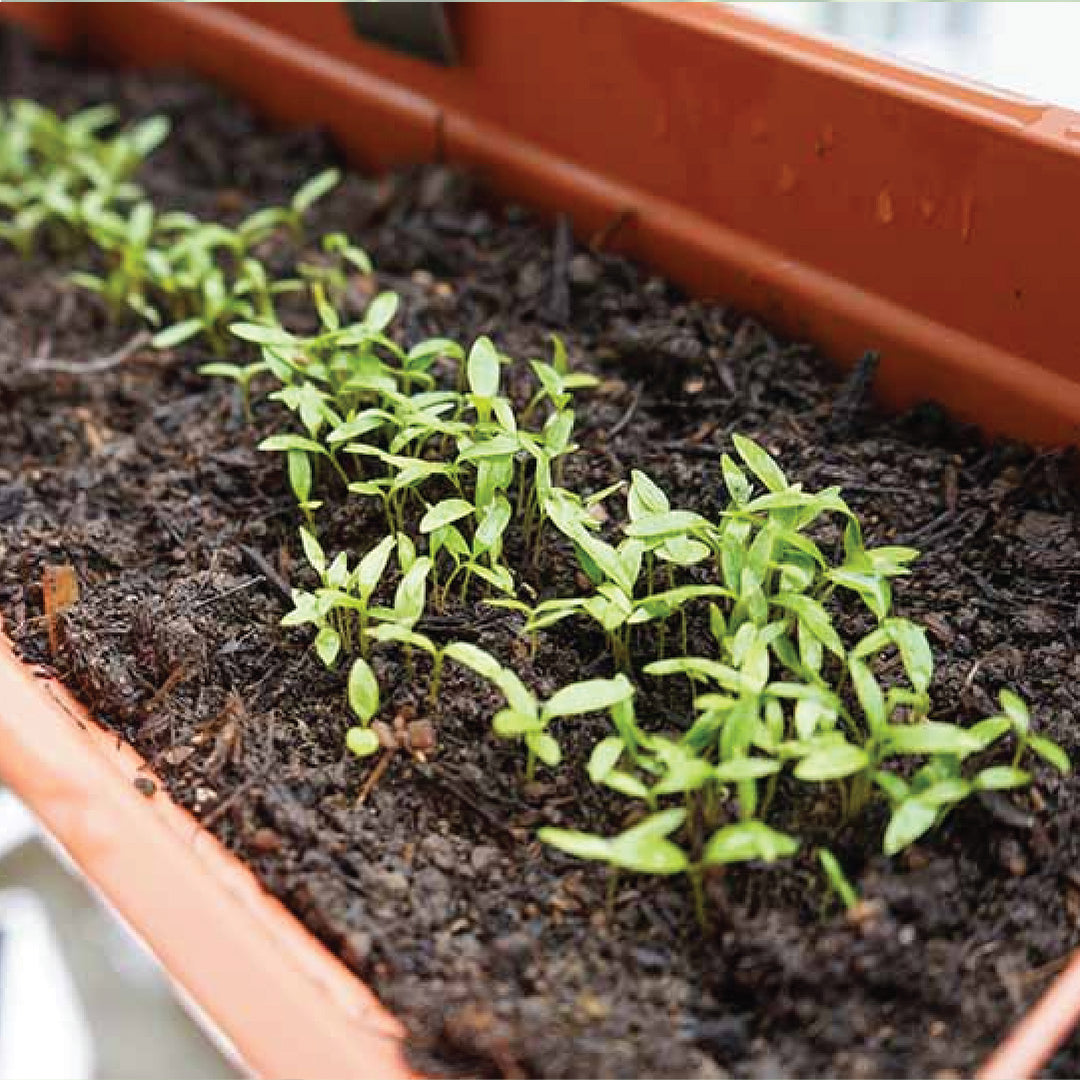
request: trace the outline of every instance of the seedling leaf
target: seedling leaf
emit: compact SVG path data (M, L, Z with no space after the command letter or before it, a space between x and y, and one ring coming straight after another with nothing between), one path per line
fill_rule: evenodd
M458 498L450 498L434 505L426 512L419 525L420 532L426 534L437 530L474 513L474 507L464 499Z
M379 710L380 703L378 682L370 665L362 658L357 658L352 664L348 679L348 700L351 708L364 723L370 722Z
M370 756L378 752L380 745L378 737L374 731L366 727L353 727L346 734L346 746L356 756L362 758Z
M766 450L751 440L736 433L732 436L736 451L745 464L769 491L778 492L786 490L789 486L785 475L779 466Z
M555 693L543 707L543 716L547 719L602 711L621 701L625 700L633 694L633 687L623 675L612 679L594 679L581 682L564 687Z
M771 828L760 821L748 821L723 827L711 836L705 847L702 861L706 865L725 865L741 862L758 860L771 862L794 855L799 846L798 840Z

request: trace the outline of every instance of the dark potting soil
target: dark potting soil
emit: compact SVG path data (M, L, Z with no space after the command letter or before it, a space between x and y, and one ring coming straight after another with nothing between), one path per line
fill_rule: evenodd
M711 882L711 927L701 932L682 882L622 877L609 910L604 871L545 851L533 836L543 822L613 832L624 804L589 789L580 766L598 727L566 724L567 764L524 786L519 751L489 735L494 693L458 668L448 672L436 717L439 749L426 767L399 755L361 808L354 801L371 768L346 752L342 677L322 669L304 633L282 631L283 585L307 580L296 542L296 513L277 458L253 447L281 418L274 403L259 403L252 431L230 387L198 376L199 349L115 356L135 328L110 325L97 303L68 285L63 260L0 255L0 610L28 659L51 664L86 704L141 751L167 786L405 1021L413 1061L434 1072L562 1076L948 1076L973 1070L1053 977L1080 934L1080 781L1039 769L1030 792L967 805L926 841L892 862L878 854L882 821L873 815L831 835L837 812L828 793L796 807L802 833L834 847L865 900L849 917L826 894L809 844L790 865L734 870ZM899 611L928 625L937 663L934 691L940 717L969 723L993 711L998 688L1012 686L1030 701L1037 726L1076 756L1080 671L1080 499L1070 458L984 440L931 405L891 417L856 399L813 347L788 343L722 304L693 301L642 267L571 241L565 221L553 229L517 207L498 207L467 177L433 165L374 180L353 175L316 210L314 228L348 230L375 258L378 286L402 293L402 336L491 334L512 356L538 355L552 330L564 335L574 361L604 378L579 411L581 452L566 481L586 492L642 468L665 484L676 503L715 513L722 501L718 456L733 429L760 438L807 487L841 484L874 541L912 542L925 554L896 592ZM156 201L227 219L287 194L336 155L318 132L272 132L211 89L188 78L107 73L39 57L9 37L2 93L30 96L61 110L106 100L131 116L167 112L176 129L141 177ZM471 638L507 660L540 692L611 667L598 635L567 623L546 635L535 659L521 646L512 617L481 606L450 608L431 633ZM73 564L82 598L60 621L58 655L49 655L39 583L46 565ZM378 663L389 715L428 715L425 678L384 653ZM328 516L329 546L363 550L377 528L353 502ZM646 687L644 715L674 717L687 702ZM567 560L553 547L532 584L557 588ZM1051 1066L1061 1076L1080 1073L1080 1042L1074 1041ZM358 308L375 286L356 282Z

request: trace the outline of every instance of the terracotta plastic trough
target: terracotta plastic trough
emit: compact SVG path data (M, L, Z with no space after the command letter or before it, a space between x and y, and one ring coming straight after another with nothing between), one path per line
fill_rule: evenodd
M460 63L449 68L405 58L358 40L344 4L3 3L0 18L19 21L58 48L85 47L115 63L184 65L219 81L282 122L322 122L367 167L438 158L482 169L498 190L553 211L569 212L582 234L605 230L612 241L702 294L723 296L850 362L869 346L882 352L881 391L895 405L933 397L989 430L1048 444L1080 442L1080 316L1071 264L1080 246L1080 115L866 58L711 5L638 3L447 5ZM252 875L163 794L139 795L132 781L146 770L135 754L92 721L55 682L36 676L0 641L0 778L26 800L91 880L143 938L252 1074L263 1076L406 1077L399 1026L361 985L257 885ZM984 1078L1033 1076L1071 1030L1080 1012L1080 967L1074 963L983 1069Z

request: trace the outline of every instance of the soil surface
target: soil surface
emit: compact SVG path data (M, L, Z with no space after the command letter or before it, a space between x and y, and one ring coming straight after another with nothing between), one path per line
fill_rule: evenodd
M523 786L520 752L489 735L493 693L457 668L448 671L437 718L439 750L427 767L399 755L361 809L354 800L371 767L348 754L342 678L321 668L306 634L281 630L282 584L307 581L296 545L296 513L277 458L253 447L281 418L273 402L260 402L253 431L229 386L199 377L200 350L138 351L104 371L78 373L78 364L114 353L133 333L67 284L63 260L27 262L0 251L0 609L27 659L51 664L97 714L143 752L162 781L407 1023L409 1052L423 1070L515 1076L949 1076L972 1071L1052 978L1080 937L1080 782L1040 769L1031 792L968 805L925 842L893 862L878 855L882 822L872 817L829 837L830 806L801 806L802 831L828 838L865 899L855 917L837 914L810 853L781 868L736 870L711 883L712 926L703 934L681 883L623 878L608 910L605 872L545 851L532 835L543 822L613 831L621 805L590 790L579 766L597 730L585 722L567 733L569 762ZM718 457L733 429L761 439L808 488L840 483L873 540L913 543L925 554L896 592L899 611L928 625L937 663L934 692L941 717L969 723L993 711L998 688L1010 685L1030 701L1036 725L1076 756L1080 676L1080 499L1071 458L988 441L933 406L882 416L810 346L789 343L722 304L694 301L638 265L571 240L568 221L551 225L485 197L478 179L430 166L374 180L353 175L315 213L315 228L346 230L373 255L380 286L402 293L401 336L492 334L512 356L539 355L551 330L565 335L573 359L605 380L579 413L583 448L567 484L591 491L639 466L664 483L677 503L714 513L722 500ZM107 100L130 116L167 112L176 130L141 176L156 201L227 220L288 193L337 155L319 132L273 132L211 88L184 77L114 74L42 58L8 37L0 89L65 110ZM430 631L470 638L507 659L540 691L610 668L600 637L562 623L530 661L508 616L481 606L452 609ZM55 656L43 631L40 581L47 565L72 564L82 598L61 620ZM393 711L425 713L426 681L383 653L378 672ZM329 544L363 550L373 527L351 503L329 522ZM554 550L532 581L539 590L557 587L566 561ZM1051 1065L1057 1075L1080 1075L1080 1042L1074 1040ZM646 703L661 716L685 706L653 690ZM359 307L377 283L357 281Z

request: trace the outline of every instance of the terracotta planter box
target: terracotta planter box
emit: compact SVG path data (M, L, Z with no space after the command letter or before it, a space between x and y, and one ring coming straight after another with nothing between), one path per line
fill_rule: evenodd
M60 49L83 40L116 64L182 64L220 82L282 122L322 122L365 167L435 159L481 168L500 191L551 210L568 210L583 233L613 227L612 242L702 294L721 295L850 362L871 342L883 352L880 392L896 406L932 397L988 430L1047 444L1076 443L1080 411L1080 315L1070 263L1080 246L1080 116L861 57L716 8L684 4L456 4L450 16L462 63L446 68L404 58L358 41L343 4L4 4L0 17L20 21ZM145 797L132 783L145 766L49 681L40 678L0 647L0 776L29 804L255 1074L263 1076L405 1076L398 1026L351 975L257 886L253 876L161 792ZM983 1071L985 1077L1033 1075L1070 1030L1080 1007L1080 967L1073 965Z

